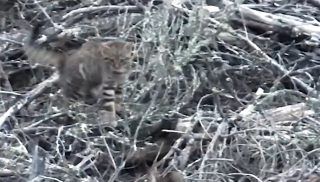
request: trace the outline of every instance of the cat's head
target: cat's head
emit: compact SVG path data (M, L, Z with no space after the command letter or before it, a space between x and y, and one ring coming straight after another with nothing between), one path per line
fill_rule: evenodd
M118 72L125 71L129 67L133 58L133 53L134 45L132 42L128 42L120 40L113 40L107 42L101 43L100 49L100 53L102 57L102 60L106 62L111 67L113 71L120 71Z

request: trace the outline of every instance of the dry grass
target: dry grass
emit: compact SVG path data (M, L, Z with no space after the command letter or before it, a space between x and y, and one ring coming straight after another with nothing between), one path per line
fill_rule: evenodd
M142 181L146 179L150 181L176 181L180 180L189 181L315 181L320 180L319 169L320 146L319 98L319 50L320 24L317 19L320 14L318 4L314 1L300 2L268 1L257 3L245 0L242 4L226 1L211 5L197 4L186 6L188 1L173 1L155 5L131 4L121 2L110 5L97 1L26 1L20 0L6 14L0 37L2 66L5 73L1 75L2 114L0 121L2 127L0 149L0 181ZM66 47L77 46L87 38L121 37L136 42L136 50L138 57L133 64L133 71L125 88L125 100L126 112L119 121L119 127L111 128L96 120L96 108L82 103L65 101L52 79L46 80L53 72L52 68L30 65L23 54L22 45L30 27L35 21L43 22L43 45L52 46L57 36L66 35L74 41Z

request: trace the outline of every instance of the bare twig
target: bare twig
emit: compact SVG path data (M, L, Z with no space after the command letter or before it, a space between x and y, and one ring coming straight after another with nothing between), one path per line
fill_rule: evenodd
M66 18L72 17L78 14L83 13L87 13L95 11L129 11L127 12L134 11L141 11L142 13L142 9L136 6L124 6L108 5L110 6L105 6L91 7L79 8L68 13L62 17L63 20L68 19Z
M53 21L53 20L43 7L42 7L38 1L35 1L35 3L41 11L47 18L50 22L55 28L60 28L61 30L62 27L58 25L58 24Z
M308 106L304 103L300 103L298 104L290 105L282 107L266 110L262 113L264 114L257 113L254 109L254 107L248 107L239 114L243 119L245 123L253 120L266 120L276 122L292 121L296 121L298 118L305 117L315 114L315 112L308 108Z
M4 37L0 37L0 41L8 42L13 43L19 45L23 45L23 43L9 38Z
M29 103L45 90L47 88L57 81L58 81L59 75L57 72L50 77L49 78L38 85L32 90L26 94L24 98L18 101L5 112L0 118L0 127L3 125L8 118L8 117L12 116L27 104Z
M320 8L320 0L308 0L306 1L313 5L317 7L318 8Z

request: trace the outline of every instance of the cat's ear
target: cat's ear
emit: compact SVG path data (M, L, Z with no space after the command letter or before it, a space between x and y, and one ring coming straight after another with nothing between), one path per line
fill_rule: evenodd
M99 46L99 52L103 55L108 55L111 49L110 43L109 42L108 42L101 43L101 46Z
M126 42L125 46L124 47L127 52L130 56L131 57L135 56L134 55L134 51L135 45L133 42Z
M103 42L102 44L101 42L101 47L108 49L110 49L110 42Z

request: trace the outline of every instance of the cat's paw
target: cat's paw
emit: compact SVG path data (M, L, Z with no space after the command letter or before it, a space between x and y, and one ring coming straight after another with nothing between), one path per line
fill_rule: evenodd
M110 125L110 127L116 127L118 123L117 124L117 120L115 114L115 113L110 112L102 110L103 111L99 111L99 118L98 118L101 123L109 123Z

